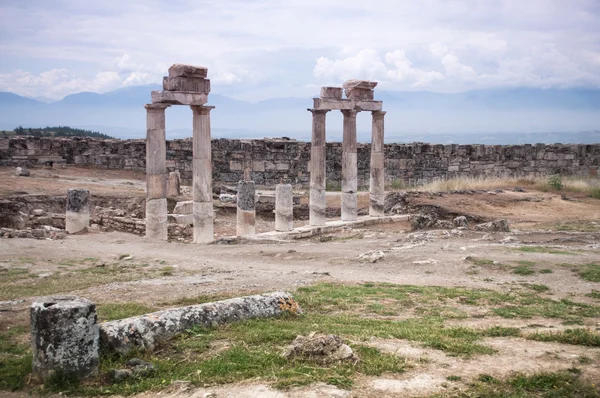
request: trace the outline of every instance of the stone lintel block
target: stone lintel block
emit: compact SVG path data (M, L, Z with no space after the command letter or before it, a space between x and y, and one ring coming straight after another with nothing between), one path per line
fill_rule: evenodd
M339 87L322 87L320 91L320 98L327 99L336 99L340 100L342 99L342 95L343 89Z
M314 110L347 110L370 111L382 111L382 101L370 101L360 100L346 99L336 100L328 99L314 98Z
M200 78L205 79L207 76L208 69L203 66L198 66L183 64L176 63L171 66L168 71L170 77L177 77Z
M163 90L168 91L172 91L195 92L209 94L211 87L209 79L188 78L184 77L168 77L166 75L163 79Z
M153 103L157 103L177 105L205 105L208 101L208 94L188 91L152 91L151 96Z
M378 85L378 82L364 80L350 79L352 80L348 80L343 83L343 88L346 89L352 89L356 88L372 90Z
M374 91L369 89L355 88L348 88L350 89L345 89L345 93L347 98L349 99L360 100L373 101L374 99Z

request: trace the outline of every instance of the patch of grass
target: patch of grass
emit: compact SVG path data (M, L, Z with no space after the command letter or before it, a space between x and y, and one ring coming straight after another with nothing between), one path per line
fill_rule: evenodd
M575 329L567 329L560 332L536 333L530 334L524 337L532 340L548 342L557 342L566 344L579 345L594 347L600 347L600 333L588 329L580 328Z
M569 231L584 232L596 232L600 230L600 226L598 223L594 222L578 221L574 221L576 222L571 222L558 224L554 226L557 231L564 231L571 232Z
M462 380L462 377L460 376L454 375L450 375L445 378L449 381L458 381Z
M521 335L520 329L516 328L508 327L495 326L485 329L480 332L482 336L489 337L517 337Z
M157 311L155 308L138 303L131 303L109 303L97 305L97 312L99 321L109 321L127 318Z
M595 188L591 188L589 193L588 196L592 198L599 199L600 199L600 187L593 187Z
M584 264L580 266L578 273L581 278L587 281L592 282L600 282L600 264L594 263L587 263L589 264Z
M0 281L3 283L8 283L20 280L34 277L35 279L36 275L35 274L31 274L29 270L24 268L20 268L0 268Z
M552 269L544 268L545 269L540 269L538 272L541 274L549 274L553 273L553 270Z
M524 286L528 288L537 292L545 292L550 290L551 289L547 286L542 284L525 284Z
M73 291L99 285L117 282L124 282L151 277L156 277L160 275L156 269L138 267L137 265L132 263L127 266L117 265L119 264L107 265L102 267L90 266L83 268L69 269L68 271L60 272L54 272L51 276L43 278L37 278L37 275L28 273L21 271L11 277L10 283L0 283L0 301L5 300L12 300L17 298L48 295Z
M9 330L0 332L0 391L13 391L21 389L25 386L27 380L27 376L32 372L32 359L31 350L29 345L20 344L15 341L15 336L25 334L27 331L25 327L14 327Z
M561 250L554 249L542 246L524 246L512 250L528 253L543 253L547 254L568 255L578 255L578 253Z
M508 398L541 397L548 398L596 398L600 397L600 391L597 386L587 381L581 381L580 375L567 371L560 371L553 373L539 373L532 375L518 374L505 380L496 379L488 375L480 375L479 379L470 385L468 389L463 391L443 393L435 396L440 397L465 397Z
M513 268L512 273L519 275L525 276L535 274L535 271L528 266L518 266Z
M600 291L592 290L592 292L585 295L585 296L590 297L596 299L600 299Z
M160 269L159 270L162 276L171 276L174 274L175 268L171 266L165 266L167 267L163 267Z

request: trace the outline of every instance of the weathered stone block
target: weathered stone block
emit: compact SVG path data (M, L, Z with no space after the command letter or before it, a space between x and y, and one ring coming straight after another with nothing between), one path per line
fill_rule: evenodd
M33 302L30 310L31 324L31 339L33 354L33 369L43 380L55 375L59 375L81 379L97 375L99 360L99 328L97 323L96 306L91 301L73 296L54 296L52 297L42 297Z
M327 99L334 99L341 100L342 98L343 89L338 87L322 87L320 91L320 98Z
M152 103L155 104L160 103L164 104L185 105L198 105L198 106L206 104L208 101L208 97L207 93L202 93L186 91L152 91L151 93Z
M348 80L343 83L343 88L346 89L356 89L354 88L373 90L378 84L378 82L364 80L350 79L352 80Z
M30 170L24 167L17 167L15 171L15 175L18 176L30 176Z
M173 78L176 77L199 78L206 78L208 70L205 66L198 66L183 64L174 64L168 69L169 77Z
M370 101L374 100L374 91L369 89L354 88L352 89L345 89L346 98L356 100Z
M66 232L71 234L79 232L89 227L90 219L89 196L89 190L81 189L69 189L67 195L66 213L65 226Z
M188 78L182 77L168 77L164 76L163 79L163 90L168 91L178 91L189 92L210 93L211 86L209 79Z

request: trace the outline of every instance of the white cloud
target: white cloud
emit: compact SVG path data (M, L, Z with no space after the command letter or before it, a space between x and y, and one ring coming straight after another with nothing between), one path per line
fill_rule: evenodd
M316 82L361 78L380 80L390 89L424 88L437 91L456 91L470 88L516 85L600 86L598 59L600 52L600 12L597 0L501 0L487 1L465 0L381 0L369 3L362 0L272 0L254 1L238 0L194 2L185 0L104 0L100 2L82 2L78 0L26 1L0 1L0 15L4 16L0 31L0 73L16 76L18 70L31 74L27 78L1 85L22 92L38 87L39 95L62 95L83 87L103 89L145 82L159 82L170 64L177 62L206 65L214 81L249 92L271 86L272 96L295 95L288 90L290 82L301 88ZM42 74L67 70L69 77L55 78L59 87L52 86L50 77ZM107 72L115 73L120 77L104 84L96 75ZM289 62L291 51L306 57Z

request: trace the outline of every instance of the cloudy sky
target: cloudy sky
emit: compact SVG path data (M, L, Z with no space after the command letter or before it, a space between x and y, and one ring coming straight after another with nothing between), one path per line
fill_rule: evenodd
M81 91L104 92L131 85L158 83L173 62L207 65L214 92L250 101L276 97L301 97L316 94L319 86L339 84L350 77L378 80L381 88L391 90L423 90L451 92L498 87L600 87L600 0L282 0L0 0L0 90L33 97L42 96L57 99Z

